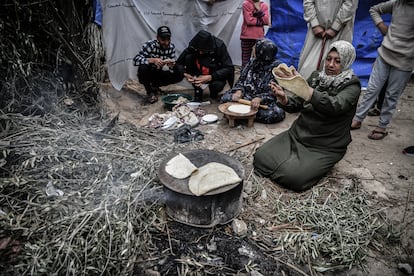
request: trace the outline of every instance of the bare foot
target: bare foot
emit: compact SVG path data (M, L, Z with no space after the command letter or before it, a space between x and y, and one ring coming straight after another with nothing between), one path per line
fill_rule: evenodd
M353 130L360 129L362 124L361 122L354 120L353 119L351 126L351 130Z

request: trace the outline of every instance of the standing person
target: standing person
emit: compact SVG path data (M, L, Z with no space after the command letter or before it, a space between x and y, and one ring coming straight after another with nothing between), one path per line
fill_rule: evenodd
M359 129L369 110L378 96L385 82L388 82L386 89L384 101L381 109L378 126L368 135L368 139L381 140L389 133L386 130L389 123L396 108L398 101L406 86L411 76L414 66L414 0L392 0L375 5L370 8L371 17L378 28L384 36L381 46L378 49L378 56L375 61L368 83L367 89L360 102L351 126L352 129ZM381 14L392 14L391 24L388 26L384 23Z
M288 112L300 112L299 116L288 130L277 135L258 148L254 156L253 164L256 172L264 177L268 177L276 183L294 191L303 191L312 187L339 161L343 158L351 141L350 123L355 112L361 89L361 83L350 67L355 59L356 55L354 47L348 41L336 41L330 45L324 64L324 69L319 72L315 70L307 81L308 85L296 93L301 96L288 96L282 87L272 81L271 86L272 90L278 99L278 105Z
M242 5L243 23L241 29L240 40L241 38L242 68L247 64L250 59L252 54L252 50L257 40L264 38L264 26L270 24L269 13L269 9L267 4L259 0L245 0Z
M191 40L187 48L182 52L176 63L183 67L184 75L185 79L194 86L194 101L202 102L203 91L208 85L210 93L210 98L217 99L218 93L222 91L227 81L231 88L234 82L234 65L224 42L210 33L204 30L200 30Z
M304 45L300 54L298 69L300 73L306 80L314 70L318 70L321 63L322 57L326 56L327 51L332 43L338 40L344 40L352 43L353 35L353 30L355 15L358 4L358 0L303 0L304 18L308 25L308 29Z
M255 46L255 56L242 70L239 78L234 87L224 94L221 99L221 103L234 101L236 102L241 99L249 100L253 109L258 110L255 119L258 122L270 124L280 122L285 118L285 114L284 110L277 106L277 98L273 93L269 85L273 78L272 69L280 64L280 60L276 59L277 47L270 39L264 39L258 41ZM259 105L267 105L267 109L259 108Z
M171 41L171 32L168 26L160 26L157 31L157 36L155 40L146 41L139 52L133 59L135 66L138 66L138 78L140 83L143 84L147 94L147 101L151 104L158 101L157 93L161 91L159 87L179 82L184 78L183 74L177 66L175 61L176 55L175 45Z

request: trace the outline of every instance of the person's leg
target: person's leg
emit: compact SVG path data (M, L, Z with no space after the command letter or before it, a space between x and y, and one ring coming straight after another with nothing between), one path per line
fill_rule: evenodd
M269 104L267 109L261 109L260 107L256 115L255 121L262 123L269 124L271 124L279 122L285 119L285 111L277 106L276 104L271 104L270 106Z
M379 55L374 64L368 83L367 89L358 105L355 116L354 116L352 124L351 129L359 128L362 122L365 118L369 110L372 106L378 96L380 91L387 79L390 71L390 67Z
M385 95L386 90L388 83L388 81L386 81L381 90L379 94L374 103L367 114L369 116L379 116L380 114L380 110L381 110Z
M145 64L138 66L138 78L139 82L143 85L146 90L147 95L153 93L151 83L152 70L150 65Z
M145 65L140 65L138 68L138 78L139 82L143 85L146 91L147 96L147 100L150 104L154 103L159 100L158 99L156 95L156 92L152 84L152 80L154 77L154 71L152 67L152 66L144 64Z
M274 173L270 178L276 183L286 188L297 192L301 192L309 189L318 183L320 179L330 172L336 163L344 157L344 153L338 153L315 150L310 150L305 147L297 151L293 151L297 154L292 155L290 159L283 163Z
M387 136L388 132L386 130L389 123L396 108L399 99L404 90L407 83L411 76L411 72L407 71L402 71L392 67L390 73L388 80L388 84L386 90L385 96L380 115L379 122L378 126L373 130L371 132L368 136L369 139L380 140Z
M215 99L217 99L219 92L221 92L223 89L226 83L226 81L222 81L218 80L216 81L210 82L209 85L210 94L210 98Z
M376 108L379 110L381 110L384 100L386 91L388 84L388 79L383 86L381 90L379 95L378 96L376 103Z
M173 84L179 82L183 79L184 76L182 72L180 72L177 68L177 66L173 66L175 67L171 70L167 71L160 70L157 76L157 78L153 79L152 85L155 87L165 86L171 84Z
M254 157L253 162L254 170L257 174L265 177L269 177L274 174L277 169L292 156L292 141L288 132L289 131L284 131L265 142L264 144L257 148L257 149L253 156Z
M254 46L256 42L256 40L254 39L241 39L241 45L242 59L242 63L241 67L244 68L244 67L249 61L251 57L252 53L252 49Z
M406 86L411 76L411 71L402 71L392 67L389 74L388 83L385 96L383 105L381 111L378 127L385 130L391 119L396 108L398 101Z

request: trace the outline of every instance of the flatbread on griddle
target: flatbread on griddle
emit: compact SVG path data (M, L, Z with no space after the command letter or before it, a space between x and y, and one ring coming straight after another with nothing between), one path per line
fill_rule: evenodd
M197 167L186 157L182 154L180 153L174 157L167 162L165 169L165 171L173 177L179 179L183 179L189 177L193 172L197 170Z
M197 171L192 174L189 180L189 190L194 194L198 196L202 195L216 189L229 185L238 183L242 180L237 174L234 169L226 165L220 163L214 162L210 162L205 165L200 167Z

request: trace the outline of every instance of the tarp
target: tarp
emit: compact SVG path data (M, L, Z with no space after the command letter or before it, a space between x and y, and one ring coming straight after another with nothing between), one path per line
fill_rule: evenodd
M272 24L267 33L266 37L274 41L279 48L278 57L281 61L294 66L297 68L300 54L306 35L307 29L307 25L303 18L303 0L275 0L271 2ZM369 14L369 8L374 5L383 1L375 0L360 0L356 14L354 28L353 44L356 48L357 58L352 67L361 80L362 86L366 87L371 70L372 65L377 55L377 49L380 45L383 37L374 24ZM390 20L390 16L386 16L384 21L388 24Z
M172 33L172 40L179 55L187 47L190 40L199 30L206 30L220 38L227 44L231 56L235 64L240 64L240 47L241 7L243 0L233 0L217 1L212 5L208 5L206 0L173 0L101 0L103 15L102 25L109 77L113 86L117 89L121 89L126 80L136 80L137 67L133 66L132 60L146 41L156 38L156 29L162 25L168 25Z
M207 30L223 40L227 45L234 64L241 65L240 32L242 21L241 7L244 0L216 0L215 4L209 6L205 0L100 0L102 8L102 25L109 78L113 86L119 91L127 80L136 80L137 67L133 66L132 60L139 50L144 42L155 38L156 29L162 25L168 25L172 31L172 41L176 46L178 55L186 47L190 39L201 29ZM303 18L303 0L269 0L264 0L270 5L272 23L265 36L274 41L279 49L277 57L282 61L297 68L300 53L306 36L307 26ZM357 59L353 66L354 71L360 78L363 86L366 86L371 71L372 65L377 55L377 50L382 40L382 36L373 23L368 12L370 7L382 1L376 0L360 0L355 19L353 44L357 52ZM390 15L384 20L389 23Z
M97 24L97 25L102 26L102 9L100 0L94 0L93 2L93 6L94 10L93 17L92 21Z

